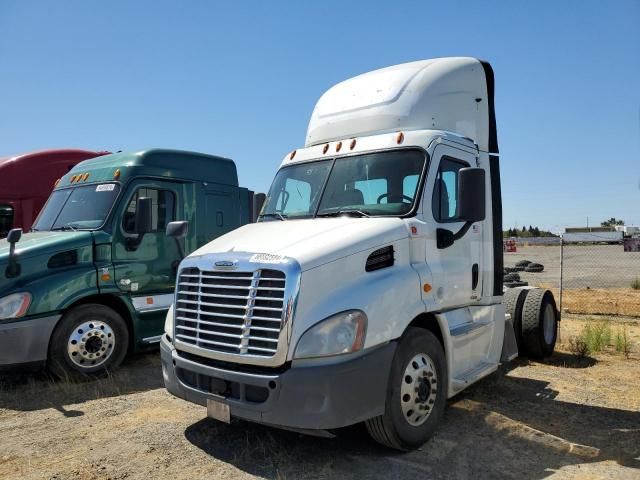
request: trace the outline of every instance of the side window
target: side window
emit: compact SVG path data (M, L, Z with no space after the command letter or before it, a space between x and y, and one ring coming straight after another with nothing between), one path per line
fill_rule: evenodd
M126 233L135 233L135 219L137 203L138 198L145 197L152 199L152 222L153 232L163 232L169 222L174 221L175 197L172 191L147 188L139 188L131 198L123 217L123 227Z
M440 165L435 181L432 199L432 209L435 220L439 222L449 222L457 220L457 194L458 174L459 170L469 166L464 162L447 158L441 158Z

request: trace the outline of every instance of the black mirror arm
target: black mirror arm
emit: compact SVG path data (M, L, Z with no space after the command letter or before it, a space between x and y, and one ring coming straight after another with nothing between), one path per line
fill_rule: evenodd
M176 245L180 259L181 260L185 258L185 255L184 250L181 243L180 244L179 238L175 237L174 240L175 238Z
M460 230L453 235L453 238L454 242L462 238L468 231L474 222L472 221L467 221L460 229Z
M126 240L126 249L129 251L133 251L137 250L141 243L145 234L146 233L140 233L135 236L127 237Z

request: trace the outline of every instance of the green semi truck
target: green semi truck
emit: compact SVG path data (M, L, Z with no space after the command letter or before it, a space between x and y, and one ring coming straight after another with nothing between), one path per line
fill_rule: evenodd
M236 167L232 160L193 152L155 149L134 153L117 153L81 162L60 179L29 233L16 229L0 242L0 367L44 366L60 377L93 374L116 368L128 354L160 342L166 312L173 300L177 265L183 256L221 235L254 220L261 196L239 186Z

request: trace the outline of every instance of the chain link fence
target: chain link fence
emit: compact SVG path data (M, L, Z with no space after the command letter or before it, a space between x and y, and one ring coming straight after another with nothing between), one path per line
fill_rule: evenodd
M640 251L625 251L623 241L613 242L581 240L575 241L565 234L561 247L561 283L562 287L561 307L563 311L570 313L601 315L618 315L640 317Z
M592 239L586 240L566 235L561 238L539 242L535 239L518 239L515 252L505 251L505 286L515 286L525 283L531 286L546 288L552 291L562 312L589 315L616 315L640 317L640 249L636 248L628 242ZM542 265L542 271L535 265Z

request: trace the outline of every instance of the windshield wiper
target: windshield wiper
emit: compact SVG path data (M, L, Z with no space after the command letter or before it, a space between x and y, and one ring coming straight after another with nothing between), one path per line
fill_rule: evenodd
M266 213L259 216L259 218L276 218L282 221L284 221L289 217L285 214L283 214L275 212L273 213Z
M51 228L51 231L64 231L66 230L77 231L77 227L75 227L71 224L70 223L59 227Z
M345 215L346 216L365 217L369 217L371 216L367 213L357 209L342 209L337 211L331 212L318 213L316 217L333 217Z

